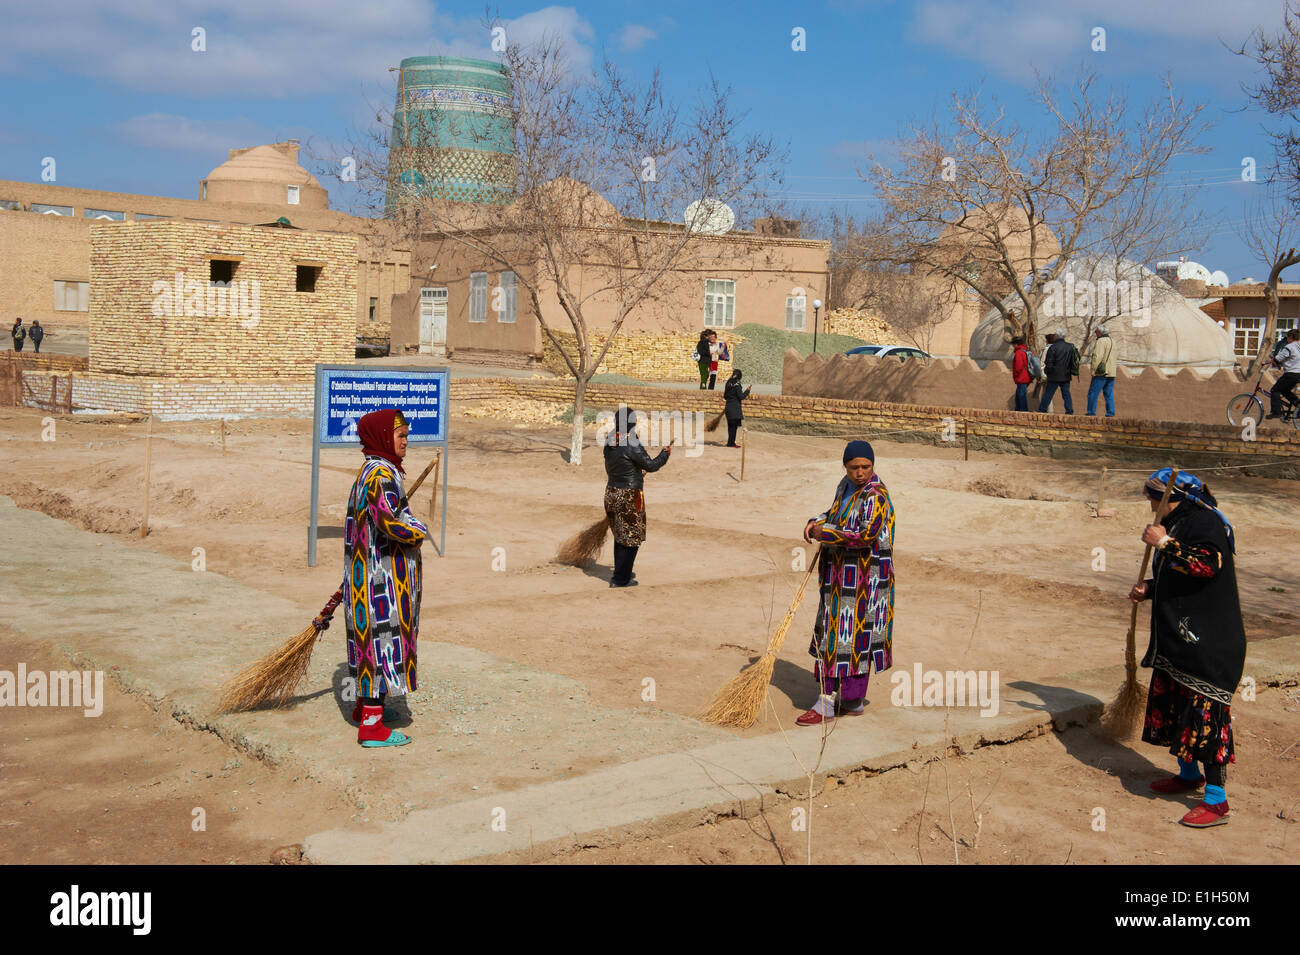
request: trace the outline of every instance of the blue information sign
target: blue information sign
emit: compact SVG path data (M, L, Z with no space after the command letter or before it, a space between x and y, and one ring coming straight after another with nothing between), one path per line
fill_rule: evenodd
M445 554L449 386L450 370L445 367L416 367L374 368L363 366L318 364L316 370L312 473L308 538L308 566L315 566L318 522L320 448L360 447L357 424L366 413L385 408L399 408L409 423L408 444L413 445L439 445L442 487L440 540L439 555Z
M323 445L346 445L357 443L356 423L367 413L383 408L400 408L410 425L409 443L414 444L438 443L445 440L448 387L448 372L444 369L358 369L354 367L320 366L317 377L316 411L318 440Z

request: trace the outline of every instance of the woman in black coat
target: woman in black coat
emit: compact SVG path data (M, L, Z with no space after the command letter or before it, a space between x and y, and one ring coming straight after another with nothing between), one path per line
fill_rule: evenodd
M727 447L738 447L736 440L737 431L743 420L742 406L741 402L749 396L752 386L742 389L740 384L742 376L741 370L734 370L724 389L725 407L725 414L728 426L728 438Z
M1186 826L1204 828L1229 822L1225 787L1227 764L1235 761L1230 702L1243 674L1246 644L1235 573L1233 531L1207 487L1192 474L1180 473L1163 510L1159 503L1171 476L1170 467L1155 471L1144 485L1155 517L1141 537L1157 549L1152 578L1132 588L1131 601L1153 600L1150 642L1141 666L1154 668L1142 740L1167 748L1179 760L1180 774L1151 783L1151 790L1164 795L1205 790L1203 801L1180 820ZM1197 770L1198 760L1204 765L1204 774Z

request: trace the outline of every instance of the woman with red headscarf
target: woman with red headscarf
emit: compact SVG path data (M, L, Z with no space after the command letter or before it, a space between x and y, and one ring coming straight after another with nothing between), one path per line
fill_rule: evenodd
M359 724L358 742L367 747L403 745L411 741L409 736L384 726L383 700L387 695L402 696L417 689L416 648L421 587L420 545L428 535L427 527L411 514L402 481L402 459L406 453L409 425L399 409L383 409L364 415L357 426L365 461L355 481L349 498L345 532L345 572L343 591L347 637L348 666L356 687L357 701L352 717Z

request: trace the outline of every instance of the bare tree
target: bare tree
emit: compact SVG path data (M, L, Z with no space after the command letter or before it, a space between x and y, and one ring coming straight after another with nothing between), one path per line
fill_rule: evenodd
M1267 188L1264 195L1254 200L1248 209L1240 236L1244 245L1259 261L1267 265L1269 270L1264 292L1266 315L1265 327L1258 352L1252 359L1247 372L1247 378L1253 378L1259 371L1272 348L1276 334L1279 307L1277 288L1284 270L1300 263L1300 251L1295 244L1300 233L1300 208L1285 195L1282 185Z
M607 61L590 77L575 74L559 41L548 38L528 47L512 43L502 55L510 82L509 118L513 133L511 166L488 203L448 201L458 187L451 148L468 140L478 145L496 135L491 124L436 109L404 110L400 131L383 115L368 150L371 200L397 210L398 230L415 239L433 239L515 274L519 294L575 379L571 463L581 463L586 387L631 313L656 310L710 261L702 237L728 229L732 206L744 214L761 206L766 188L779 181L783 155L768 137L742 133L744 115L733 109L731 92L712 81L691 110L683 111L667 100L658 71L644 84L633 83ZM571 327L575 345L565 345L555 322ZM607 327L594 328L592 314L611 316Z
M1290 200L1300 204L1300 2L1288 0L1283 12L1283 26L1277 34L1266 34L1263 29L1255 31L1235 53L1254 59L1264 70L1264 79L1256 85L1244 88L1248 95L1268 113L1280 117L1290 124L1287 128L1273 131L1271 135L1279 162L1276 175L1281 181Z
M882 261L909 265L915 273L942 276L969 288L1003 317L1006 334L1022 334L1035 346L1042 307L1071 261L1081 258L1142 261L1192 248L1195 240L1187 198L1162 181L1176 158L1202 150L1196 143L1206 126L1199 118L1203 107L1184 103L1166 80L1164 95L1136 113L1121 94L1102 95L1092 74L1085 72L1064 92L1040 77L1035 100L1045 131L1034 134L1015 123L997 103L984 104L977 93L953 98L951 115L944 126L938 120L917 124L898 145L900 160L894 169L877 164L865 178L874 183L884 205Z

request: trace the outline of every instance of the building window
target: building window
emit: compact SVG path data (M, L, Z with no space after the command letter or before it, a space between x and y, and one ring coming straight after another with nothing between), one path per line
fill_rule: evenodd
M499 323L515 323L517 319L517 275L511 271L500 272L497 294L499 300L493 304L497 307L497 317Z
M1263 317L1233 317L1234 353L1240 357L1251 357L1258 353L1264 322Z
M296 267L296 292L315 292L317 282L322 270L321 266L300 265Z
M84 211L84 218L114 221L125 221L125 212L104 210L86 208Z
M237 261L232 260L212 259L210 263L210 284L222 283L227 286L234 281L234 275L238 265Z
M21 202L17 200L12 200L0 199L0 210L17 211L21 211L22 207Z
M137 221L157 220L166 218L168 216L143 213L134 213L134 219Z
M473 272L470 277L470 304L469 323L481 323L486 322L487 290L487 272Z
M41 214L65 216L73 216L74 212L73 207L62 206L33 203L30 208L32 212Z
M369 309L368 313L370 322L372 323L376 321L377 304L378 299L372 296L369 300Z
M88 282L66 281L53 281L54 311L88 311Z
M802 331L806 328L806 296L788 296L786 300L786 321L785 326L787 330Z
M735 280L717 279L706 279L704 321L705 327L733 327L735 318Z
M287 186L287 204L299 204L299 186L293 185Z
M205 180L200 183L200 200L207 200L208 196L208 182Z

